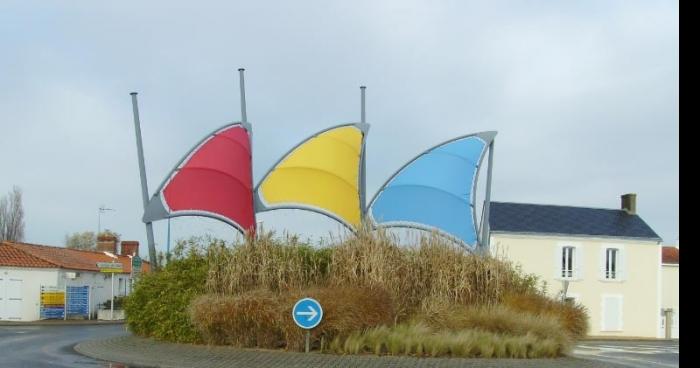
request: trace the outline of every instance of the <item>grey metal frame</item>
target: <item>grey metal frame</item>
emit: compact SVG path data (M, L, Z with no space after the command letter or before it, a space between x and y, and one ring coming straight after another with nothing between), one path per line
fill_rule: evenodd
M221 131L236 126L240 126L244 128L249 135L249 138L252 142L252 128L250 124L245 122L231 122L211 132L202 139L187 152L168 173L152 197L145 210L142 221L146 222L150 222L162 219L186 216L194 216L207 217L220 220L232 226L242 233L246 231L238 224L222 216L206 211L171 211L167 209L161 194L164 188L167 184L198 149ZM251 156L252 154L252 143L251 145ZM251 163L251 171L252 169L252 161Z
M363 223L366 215L366 162L365 158L366 152L365 140L364 135L367 133L363 131L363 140L361 149L360 178L360 207L361 220ZM361 92L361 124L366 124L366 115L365 104L366 86L360 86Z
M489 145L488 167L485 200L484 207L482 210L482 221L481 226L483 231L480 245L483 252L489 251L490 243L490 202L492 178L493 156L495 141L493 139Z
M306 138L289 150L276 162L265 173L254 189L254 203L255 213L264 212L279 209L291 209L306 210L318 213L334 219L342 224L351 231L355 232L356 230L353 225L346 222L341 218L332 213L321 208L311 206L290 204L268 205L264 200L259 190L260 185L264 182L272 171L284 160L299 147L311 139L331 130L343 127L352 126L359 128L362 134L360 165L358 179L359 196L361 219L364 212L363 203L363 189L365 173L364 172L365 150L366 138L371 125L364 123L347 123L330 127L320 131Z
M479 160L474 176L471 193L475 196L476 189L479 173L483 163L484 153L493 142L497 133L496 131L485 131L461 136L448 140L444 141L425 150L408 161L391 175L380 187L366 207L366 211L369 215L375 229L382 228L409 228L426 231L436 231L441 234L467 248L473 251L479 246L479 233L477 230L477 244L471 245L440 229L422 224L410 222L394 222L383 225L376 221L370 211L371 207L376 200L378 196L396 176L400 173L409 165L421 157L437 148L455 141L471 137L477 137L481 139L485 142L485 148ZM473 202L469 204L472 208L472 214L475 225L476 223L476 209ZM491 191L489 186L486 191Z
M142 196L144 211L148 205L148 191L147 178L145 168L145 162L143 150L142 137L140 126L140 120L137 97L137 92L131 92L132 106L137 148L138 159L142 192ZM149 260L153 263L155 268L158 267L157 262L154 237L153 232L152 222L145 222L149 252Z

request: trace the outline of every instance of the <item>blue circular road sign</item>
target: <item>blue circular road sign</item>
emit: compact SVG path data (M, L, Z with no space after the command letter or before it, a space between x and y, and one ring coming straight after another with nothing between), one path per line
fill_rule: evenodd
M293 308L292 315L295 323L300 327L304 329L311 329L317 326L321 322L323 315L323 310L319 302L311 298L303 298L296 302Z

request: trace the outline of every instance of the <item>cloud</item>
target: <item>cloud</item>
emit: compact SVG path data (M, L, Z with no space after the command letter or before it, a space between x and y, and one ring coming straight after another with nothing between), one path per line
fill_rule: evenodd
M97 229L97 209L102 203L118 210L104 215L103 225L145 245L129 92L138 90L149 183L153 191L181 155L208 132L239 117L237 67L246 66L248 116L254 127L254 176L256 181L281 154L308 135L334 124L359 120L359 84L368 85L368 119L372 126L368 142L368 194L372 194L391 173L418 152L453 136L484 130L499 130L495 154L493 199L497 200L616 208L619 194L637 191L641 216L670 243L678 236L678 3L649 2L617 3L486 2L362 1L343 3L318 1L303 4L283 2L203 2L199 3L141 2L48 4L44 2L4 2L0 17L1 76L0 111L4 111L0 147L9 154L3 161L0 191L15 184L24 188L28 241L61 245L66 232ZM337 225L315 214L293 215L286 213L261 215L267 225L313 236L339 230ZM211 231L232 237L232 230L209 219L175 219L176 237ZM166 222L155 225L159 248L165 245Z

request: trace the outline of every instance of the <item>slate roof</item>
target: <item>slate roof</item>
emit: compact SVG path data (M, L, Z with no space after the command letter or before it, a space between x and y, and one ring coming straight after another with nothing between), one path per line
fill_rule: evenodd
M33 268L59 268L75 270L92 271L99 272L97 265L98 262L112 262L114 259L101 252L23 243L11 242L4 241L0 243L0 266L26 267ZM129 257L117 254L118 260L123 266L122 273L131 273L131 261ZM150 268L149 262L144 261L142 264L142 271L147 273Z
M679 249L674 247L664 246L662 249L662 263L665 264L679 264Z
M637 215L631 215L622 210L616 209L601 209L567 206L514 203L506 202L491 202L489 221L491 231L516 233L589 236L632 238L661 241L660 237Z

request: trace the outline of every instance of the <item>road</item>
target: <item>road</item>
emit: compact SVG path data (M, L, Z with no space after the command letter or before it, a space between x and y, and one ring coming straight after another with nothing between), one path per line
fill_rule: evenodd
M658 341L586 341L579 344L573 352L576 357L626 365L630 367L649 368L674 368L679 367L679 340L660 340Z
M79 354L72 348L79 342L128 335L123 325L59 325L51 326L28 325L0 326L0 366L4 368L82 367L99 368L105 367L118 368L127 368L122 364L96 360ZM631 367L652 368L674 368L679 366L679 341L648 341L647 342L635 341L586 341L579 344L572 353L575 357L608 364L615 363ZM571 362L565 359L561 361L563 366L569 366ZM320 357L329 360L329 355ZM151 356L154 350L148 349ZM246 355L253 351L244 351ZM489 361L489 366L496 361ZM122 356L118 354L112 357ZM480 361L475 363L486 363Z
M68 368L81 367L99 368L104 367L121 368L126 366L121 364L105 362L92 359L79 354L73 350L74 345L79 342L91 339L105 338L127 334L123 325L119 324L95 325L19 326L0 326L0 366L4 368L23 368L64 367Z

